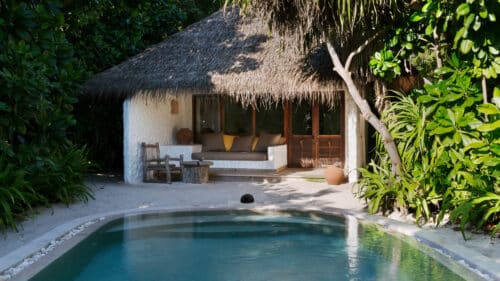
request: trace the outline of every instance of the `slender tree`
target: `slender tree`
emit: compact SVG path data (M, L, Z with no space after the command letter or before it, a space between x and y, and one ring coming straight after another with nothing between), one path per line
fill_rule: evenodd
M372 52L366 50L371 50L380 45L385 36L406 12L407 6L404 1L392 0L251 0L226 0L226 4L235 3L239 4L243 12L249 12L256 16L267 18L272 28L283 34L290 33L295 35L299 43L306 49L325 41L334 66L334 70L345 83L348 91L361 112L365 120L371 124L381 136L392 163L391 168L393 175L398 175L401 160L395 143L386 126L372 111L367 102L360 93L361 84L357 84L353 78L354 71L367 70L368 59Z

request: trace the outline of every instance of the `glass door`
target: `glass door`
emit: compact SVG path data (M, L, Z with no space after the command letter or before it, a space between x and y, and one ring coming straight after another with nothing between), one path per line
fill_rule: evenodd
M288 151L288 159L289 167L311 168L318 167L322 167L333 164L336 161L344 162L344 122L343 99L341 99L337 106L332 107L325 105L305 101L289 103L289 112L290 128L288 131Z
M315 155L313 139L313 117L314 119L313 105L307 101L303 101L290 104L291 133L289 137L288 150L289 148L288 167L296 167L307 168L314 167L314 161Z

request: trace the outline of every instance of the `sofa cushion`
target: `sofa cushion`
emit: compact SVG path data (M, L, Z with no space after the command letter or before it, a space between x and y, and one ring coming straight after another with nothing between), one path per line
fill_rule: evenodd
M281 138L281 134L275 134L261 133L255 149L256 152L267 152L267 147L279 144L279 142Z
M255 149L259 139L259 137L254 137L252 143L252 148L251 146L252 151L255 151Z
M202 151L225 151L225 148L223 138L223 134L221 133L209 133L205 134L202 134L201 140L202 142Z
M267 161L267 153L257 152L200 152L198 153L193 153L191 157L196 160L228 160L249 161Z
M231 148L231 152L251 152L252 146L253 136L239 136L241 137L236 137L233 142L233 144Z
M225 151L230 151L233 144L235 138L237 138L237 136L224 134L223 136L223 140L225 149Z

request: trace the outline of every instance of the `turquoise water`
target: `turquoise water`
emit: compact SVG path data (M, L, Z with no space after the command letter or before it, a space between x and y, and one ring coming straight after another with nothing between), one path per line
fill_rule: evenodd
M108 223L33 277L30 281L53 280L95 281L100 280L112 281L207 280L312 280L465 280L409 243L390 235L374 226L360 225L355 221L337 217L306 213L259 214L246 212L201 212L194 213L143 215L124 218Z

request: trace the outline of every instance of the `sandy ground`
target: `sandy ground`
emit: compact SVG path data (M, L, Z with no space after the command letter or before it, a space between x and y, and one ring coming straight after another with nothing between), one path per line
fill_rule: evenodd
M470 240L463 241L461 233L446 227L435 228L430 226L419 228L407 222L398 222L390 219L373 216L369 216L364 210L364 203L355 198L352 185L347 184L336 186L330 186L323 182L314 182L301 179L287 179L275 182L264 181L259 183L245 182L213 182L206 184L192 184L174 183L170 185L162 184L128 185L111 180L89 180L88 184L94 193L95 199L85 203L77 203L69 206L61 205L38 209L37 214L24 221L18 232L10 231L4 233L0 239L0 272L6 268L1 268L2 263L14 262L12 253L18 249L29 244L57 228L65 223L85 217L124 210L141 210L159 208L221 208L232 207L241 208L250 206L239 203L240 196L245 193L253 194L256 202L251 207L312 209L327 210L332 208L346 210L360 218L377 222L390 230L399 231L437 245L458 250L453 255L468 257L480 264L493 268L493 279L500 279L500 248L498 240L491 240L488 235L472 234Z

